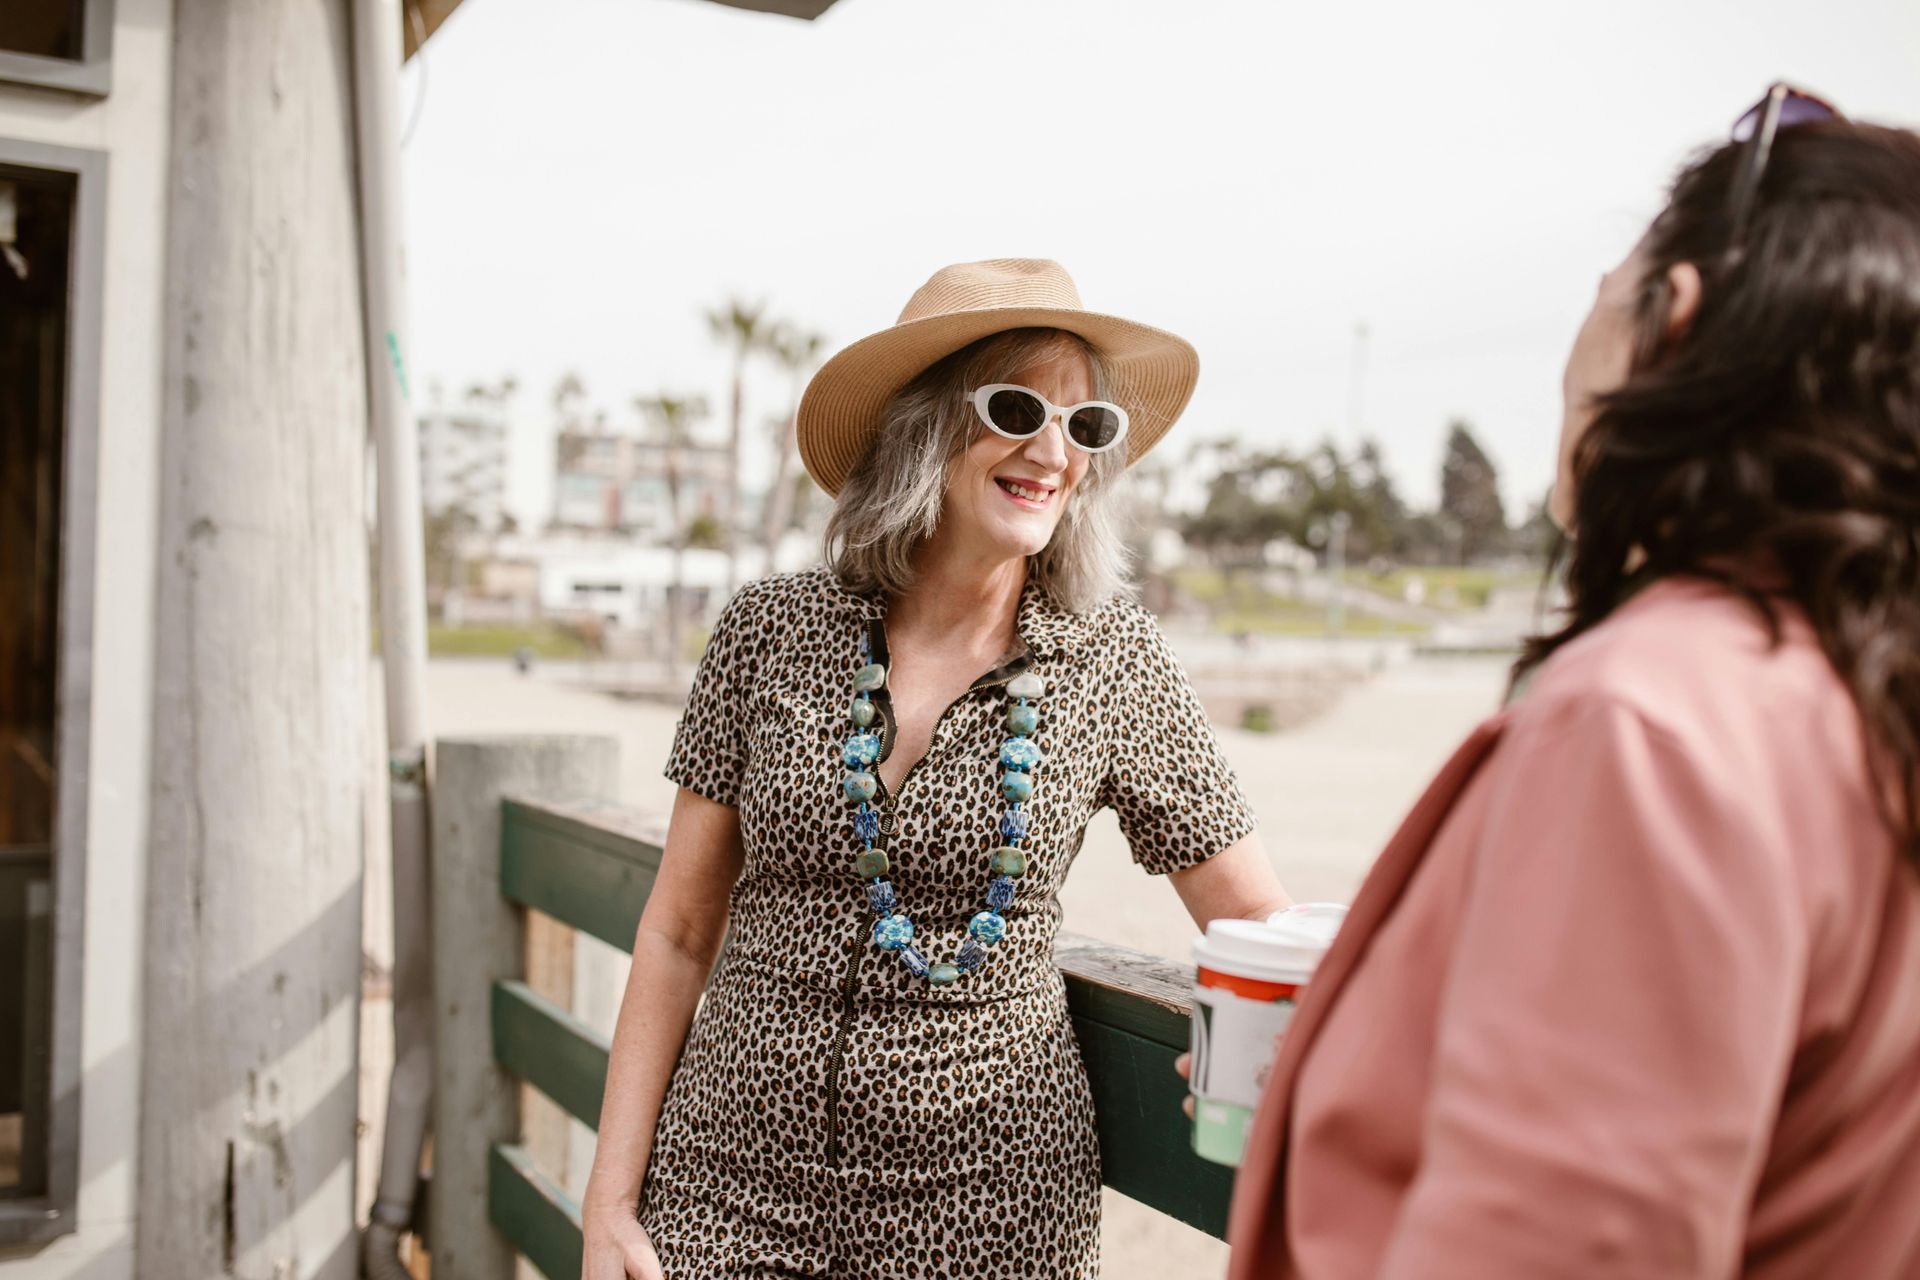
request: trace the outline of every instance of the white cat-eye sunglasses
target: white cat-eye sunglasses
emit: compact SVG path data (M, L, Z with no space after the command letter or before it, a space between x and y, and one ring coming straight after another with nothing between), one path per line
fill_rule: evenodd
M1089 401L1069 406L1056 406L1036 390L1015 384L990 384L973 391L971 401L982 422L998 435L1015 440L1027 440L1038 434L1057 415L1062 421L1067 442L1086 453L1098 453L1111 449L1125 439L1129 424L1128 414L1122 407L1107 401Z

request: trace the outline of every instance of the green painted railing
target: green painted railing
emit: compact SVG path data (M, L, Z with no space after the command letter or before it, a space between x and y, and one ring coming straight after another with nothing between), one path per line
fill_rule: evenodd
M1063 935L1055 951L1095 1101L1104 1181L1119 1192L1223 1239L1232 1173L1193 1155L1181 1106L1184 1089L1171 1064L1189 1041L1188 971L1158 958L1075 935ZM662 831L649 817L617 807L507 800L502 813L500 887L505 898L627 950L660 863ZM607 1039L521 981L504 980L492 986L491 1019L494 1057L501 1067L589 1126L596 1124L610 1049ZM579 1205L516 1144L496 1144L488 1171L489 1215L513 1246L552 1280L574 1280L580 1273Z

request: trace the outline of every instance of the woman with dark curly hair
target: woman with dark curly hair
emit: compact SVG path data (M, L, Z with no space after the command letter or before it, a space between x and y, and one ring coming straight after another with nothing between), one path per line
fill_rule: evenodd
M1569 359L1557 518L1571 535L1570 617L1524 653L1521 696L1463 745L1387 848L1296 1015L1258 1113L1232 1214L1233 1277L1837 1277L1893 1280L1920 1275L1920 315L1920 136L1847 122L1818 99L1777 85L1724 145L1688 166L1641 244L1606 278Z

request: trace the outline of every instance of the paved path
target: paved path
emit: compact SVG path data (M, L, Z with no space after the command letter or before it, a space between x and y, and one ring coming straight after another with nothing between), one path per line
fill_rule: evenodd
M1504 664L1486 659L1431 659L1397 666L1349 692L1330 713L1295 731L1270 736L1222 729L1224 747L1261 815L1263 837L1285 884L1298 900L1349 900L1373 857L1453 746L1497 704L1503 684ZM630 804L665 808L674 788L660 773L678 711L667 706L614 699L532 675L516 676L504 661L437 661L428 668L429 706L435 736L540 732L611 733L621 741L621 798ZM1196 929L1169 886L1137 871L1110 812L1096 819L1062 895L1068 928L1184 961ZM1103 1228L1104 1280L1186 1280L1223 1274L1225 1245L1108 1191ZM362 1112L375 1124L383 1111L385 1002L368 1001ZM385 867L369 857L369 930L387 920L380 890ZM582 1016L606 1023L617 1004L616 992L582 994ZM363 1171L377 1165L377 1150L363 1150Z

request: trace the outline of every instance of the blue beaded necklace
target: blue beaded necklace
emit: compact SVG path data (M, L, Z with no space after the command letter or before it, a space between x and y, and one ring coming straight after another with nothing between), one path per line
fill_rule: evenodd
M880 830L879 816L871 803L879 784L873 768L880 756L882 741L871 729L879 715L870 695L886 685L887 667L870 661L869 641L863 635L859 648L863 664L854 676L851 716L855 731L844 746L842 759L849 770L842 788L855 807L851 827L864 848L856 857L856 871L865 881L869 904L879 917L872 930L873 941L881 950L895 952L909 972L935 986L948 986L985 963L989 948L1004 937L1007 926L1003 913L1013 900L1016 880L1027 872L1028 817L1022 806L1033 796L1033 771L1044 759L1033 738L1038 726L1038 710L1028 702L1044 693L1044 681L1032 671L1018 673L1007 685L1006 739L1000 749L1000 792L1007 805L998 823L1003 843L989 857L990 880L986 896L987 908L970 918L966 938L952 961L931 963L914 941L914 923L898 906L895 892L887 877L889 862L885 851L873 847Z

